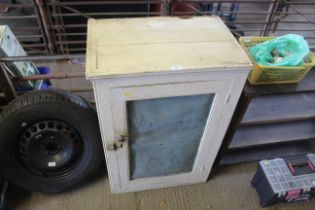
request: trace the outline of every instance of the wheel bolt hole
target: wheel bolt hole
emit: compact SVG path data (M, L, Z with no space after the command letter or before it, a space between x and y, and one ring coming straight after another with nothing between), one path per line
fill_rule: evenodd
M35 126L34 125L31 129L32 132L37 132L38 128Z
M54 123L52 122L48 122L48 128L53 128L54 127Z
M29 138L31 136L30 132L26 131L28 132L25 132L24 136L27 138Z
M70 136L71 138L75 138L77 136L73 133L71 133Z
M63 126L59 124L55 127L59 130L60 130L64 127Z
M39 126L40 129L45 129L46 125L44 123L40 123Z

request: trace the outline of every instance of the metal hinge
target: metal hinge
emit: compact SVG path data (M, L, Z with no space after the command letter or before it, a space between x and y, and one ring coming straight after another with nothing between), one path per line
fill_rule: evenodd
M107 146L107 149L110 150L116 150L123 147L123 146L127 139L127 136L125 135L120 135L118 140Z

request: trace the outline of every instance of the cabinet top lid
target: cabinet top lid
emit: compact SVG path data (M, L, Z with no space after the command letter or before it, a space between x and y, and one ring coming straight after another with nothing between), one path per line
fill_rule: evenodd
M182 71L192 71L200 69L211 70L240 69L239 67L247 67L251 65L250 59L238 43L220 18L212 16L213 17L194 17L190 18L168 17L131 18L119 19L89 19L88 24L87 57L86 64L86 75L88 79L134 74Z

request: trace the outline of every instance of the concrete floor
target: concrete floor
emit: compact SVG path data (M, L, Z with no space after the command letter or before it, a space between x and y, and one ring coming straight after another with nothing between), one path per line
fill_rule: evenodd
M86 184L77 189L70 192L58 194L50 194L19 192L14 192L14 199L10 203L13 210L113 210L206 210L210 209L219 210L250 210L261 209L257 194L250 184L250 181L256 170L256 164L245 164L221 167L215 168L212 172L212 177L208 182L194 185L142 192L116 195L111 194L107 174L106 176L105 163L101 171ZM83 79L53 80L54 87L68 90L73 89L82 89L91 88L91 83ZM309 202L289 204L278 204L272 207L264 209L277 210L298 210L315 209L315 198ZM49 66L56 72L80 72L84 71L84 67L80 65L69 65L69 63L50 63ZM93 100L93 92L80 93L89 100Z
M250 181L254 174L256 169L256 164L247 164L219 167L213 170L212 177L208 182L194 185L142 192L117 195L111 194L107 177L105 167L94 177L88 183L73 191L59 194L49 194L22 192L16 192L14 196L15 200L11 200L10 204L14 210L114 210L198 210L206 210L210 209L219 210L250 210L261 209L257 194L250 184ZM70 80L53 80L54 87L67 90L76 89L91 89L91 84L87 81L83 79L72 79ZM309 202L289 204L278 204L266 209L275 210L298 210L315 209L315 198ZM84 72L84 67L80 65L69 65L69 63L50 63L49 66L56 72ZM291 16L286 19L291 21L298 18L314 20L315 15L301 17ZM84 92L79 94L90 100L94 99L93 92ZM305 24L302 26L314 28L314 24ZM278 28L289 28L288 25L281 24ZM313 7L302 9L313 11ZM311 32L303 35L308 36L314 35ZM284 31L280 33L274 35L280 35L289 31ZM314 38L310 44L314 46ZM264 15L260 18L264 21ZM253 28L258 27L253 24ZM254 33L249 35L258 35ZM255 15L256 20L258 15Z
M250 181L254 174L256 169L256 163L217 167L213 170L212 177L208 182L194 185L141 192L116 195L111 194L107 175L103 167L99 174L88 183L78 189L65 193L57 194L25 193L17 197L18 199L12 202L14 210L109 210L211 210L252 210L261 209L258 197L255 191L250 185ZM269 208L264 208L267 210L298 210L315 209L315 198L308 202L288 204L277 204Z

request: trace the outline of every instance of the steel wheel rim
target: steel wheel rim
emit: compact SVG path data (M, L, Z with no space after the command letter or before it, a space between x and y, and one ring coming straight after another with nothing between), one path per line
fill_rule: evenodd
M70 125L64 122L56 120L42 120L26 126L19 139L16 156L26 170L31 173L40 176L51 177L55 178L68 176L71 171L77 166L81 159L83 154L83 142L79 133Z

